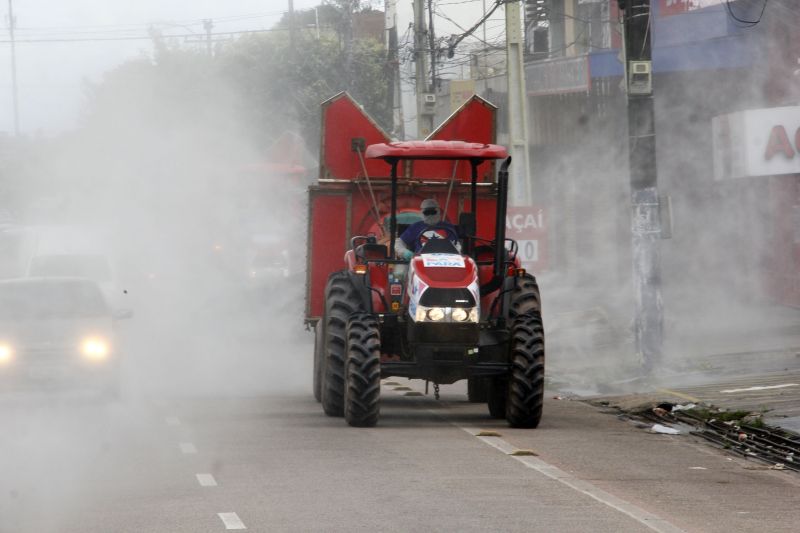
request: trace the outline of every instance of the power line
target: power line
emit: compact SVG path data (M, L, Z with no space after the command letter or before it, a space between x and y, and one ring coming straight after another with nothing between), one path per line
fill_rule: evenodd
M117 37L97 37L75 38L55 38L33 39L15 39L15 43L70 43L89 42L114 41L152 40L153 36L121 36ZM284 31L288 31L288 28L268 28L270 29L250 30L243 30L227 32L218 32L209 34L212 36L232 36L246 34L254 34ZM196 37L197 33L187 33L185 34L172 34L160 35L157 37L163 39ZM10 44L12 40L0 40L0 44Z

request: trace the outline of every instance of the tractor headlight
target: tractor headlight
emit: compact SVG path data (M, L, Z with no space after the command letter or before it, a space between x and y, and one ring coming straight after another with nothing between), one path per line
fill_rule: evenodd
M81 345L81 354L87 359L92 361L99 362L106 360L110 353L110 345L105 339L97 337L91 337L84 339Z
M443 320L445 317L445 309L438 307L434 307L427 310L426 315L427 319L431 321L437 322Z
M465 321L469 318L469 314L467 310L463 308L454 308L452 311L452 319L457 322L461 322Z
M414 317L415 322L454 322L458 323L471 322L477 323L479 320L478 310L476 307L470 308L452 307L429 307L421 305L417 307Z
M446 317L445 309L440 307L428 307L419 305L417 308L415 315L415 322L440 322Z

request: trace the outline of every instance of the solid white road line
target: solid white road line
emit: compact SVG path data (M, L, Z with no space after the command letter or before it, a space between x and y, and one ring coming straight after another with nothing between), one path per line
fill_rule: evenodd
M204 487L208 487L217 486L217 483L215 479L212 474L204 473L197 473L196 477L200 485Z
M789 384L784 384L768 386L755 386L747 388L733 389L723 390L719 392L723 393L733 393L753 391L757 391L783 388L799 386L795 383L787 383Z
M187 442L183 442L179 444L182 453L187 454L193 454L197 453L197 449L193 443Z
M516 460L536 471L629 516L638 522L655 531L666 533L679 533L684 531L665 520L607 492L586 481L580 479L534 456L527 455L525 456L511 456ZM511 454L518 449L500 437L493 437L477 436L481 431L476 428L463 426L453 423L457 427L507 455Z
M220 518L225 526L227 530L242 530L247 529L244 524L235 512L225 512L223 513L217 513Z
M167 425L172 426L177 426L181 423L178 417L174 416L170 416L165 418L165 421Z

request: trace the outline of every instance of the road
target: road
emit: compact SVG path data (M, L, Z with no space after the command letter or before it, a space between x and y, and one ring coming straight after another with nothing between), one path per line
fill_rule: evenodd
M467 403L459 385L443 387L442 401L407 394L389 383L383 386L382 417L378 428L351 429L340 419L326 417L303 383L288 383L284 390L262 395L145 395L107 406L83 397L54 401L44 396L3 398L0 455L0 532L208 532L247 528L251 531L680 531L795 531L800 519L800 479L793 473L770 471L732 457L688 437L652 434L583 402L548 399L543 423L537 430L512 430L487 415L485 406Z

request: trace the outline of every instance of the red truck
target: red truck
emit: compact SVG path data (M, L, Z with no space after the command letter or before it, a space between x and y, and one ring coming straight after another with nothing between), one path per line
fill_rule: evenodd
M427 380L436 386L467 379L470 400L487 402L491 416L507 419L512 427L536 427L541 419L544 388L544 337L539 290L535 278L520 266L515 242L505 237L509 158L504 147L493 144L496 108L475 95L424 141L393 142L345 92L322 104L323 124L319 181L309 188L309 206L306 320L315 330L314 393L329 416L343 416L351 426L374 426L379 419L381 378L396 376ZM457 224L458 241L432 239L410 261L396 257L396 242L406 225L420 217L416 210L424 198L435 198L444 209L444 218Z

